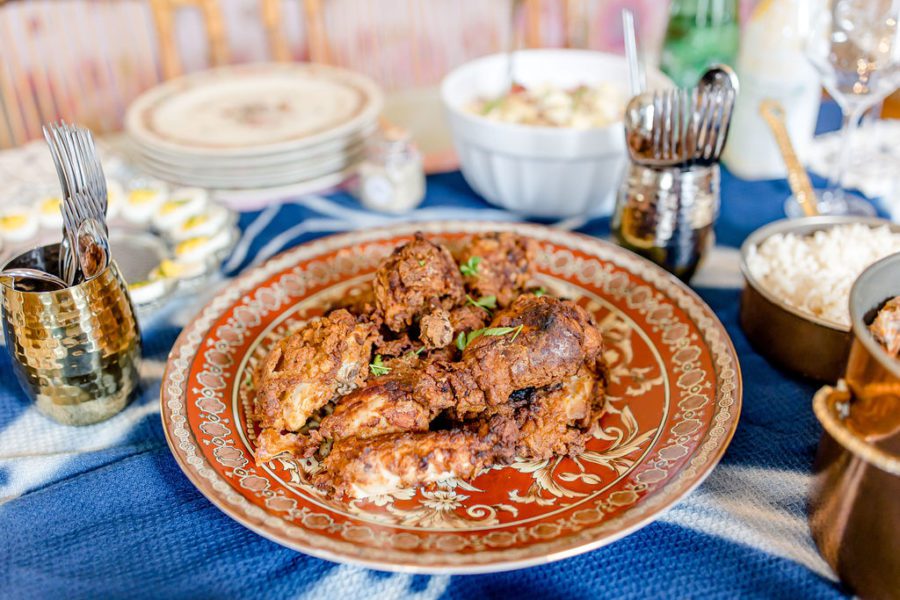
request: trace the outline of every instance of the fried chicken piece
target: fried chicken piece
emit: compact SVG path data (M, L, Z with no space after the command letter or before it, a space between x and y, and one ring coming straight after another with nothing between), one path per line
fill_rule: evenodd
M534 459L547 459L554 455L572 455L581 452L590 436L591 430L604 412L605 400L605 381L583 366L578 372L561 383L536 390L532 388L515 392L511 401L516 407L514 416L519 436L517 443L517 456Z
M513 391L531 387L539 388L561 381L575 374L583 364L597 372L596 365L602 364L602 336L589 314L575 303L546 296L522 295L508 308L495 314L488 331L506 329L507 333L500 335L483 334L472 341L463 352L462 362L452 383L461 392L469 390L471 394L462 398L455 409L456 417L463 420L484 411L508 413L510 409L507 400ZM483 393L483 403L476 393L471 393L472 387Z
M479 259L476 274L465 275L464 282L473 297L495 296L499 307L505 307L512 303L525 289L534 273L533 263L536 250L533 241L511 232L495 232L476 235L460 254L460 263L464 264L475 256Z
M894 357L900 357L900 296L889 300L878 313L869 328L878 342L884 347L888 354Z
M321 488L332 491L337 497L345 495L358 498L388 493L394 490L415 485L425 485L454 477L467 480L474 478L480 471L491 466L510 462L514 455L515 426L510 420L485 423L478 429L471 430L457 429L437 431L388 434L369 439L349 438L335 443L330 454L323 461L324 470L315 476L314 483Z
M461 303L465 294L459 269L449 251L444 247L426 240L421 234L416 234L415 239L396 249L381 265L375 274L374 291L377 308L383 315L385 325L392 331L399 332L415 323L420 317L430 314L437 308L448 310Z
M373 323L359 321L346 310L340 309L309 323L298 332L280 341L264 360L258 373L255 403L255 416L263 429L273 429L277 433L284 431L295 432L304 426L310 416L335 397L350 392L364 382L367 376L372 345L378 334Z
M446 366L440 363L428 363L411 356L409 359L398 359L389 363L391 370L385 375L369 380L366 385L341 399L332 414L323 419L318 429L312 432L308 455L314 452L324 439L340 440L353 436L363 439L390 433L409 431L427 431L431 422L440 412L454 403Z
M449 318L452 329L455 335L461 332L467 332L479 329L484 328L490 317L490 312L480 307L467 304L451 310Z
M415 351L419 345L410 338L408 334L405 333L395 339L387 340L380 340L375 343L375 353L384 357L399 357L404 355L411 351Z
M427 349L431 349L442 348L449 345L452 341L454 331L448 311L438 306L437 308L420 319L420 333L419 338Z
M295 456L301 456L307 453L307 449L311 443L309 436L272 429L264 429L257 435L255 457L256 463L261 465L283 454L289 454Z
M424 431L437 414L444 410L453 420L462 421L478 417L480 422L497 415L511 422L515 406L508 401L513 391L531 387L540 388L571 378L583 364L592 372L601 359L602 338L586 311L573 303L548 297L523 296L507 309L499 312L491 324L491 328L509 328L505 334L479 336L464 350L462 362L451 363L432 355L423 360L419 357L405 355L387 362L388 374L369 380L366 386L342 398L333 414L323 419L318 430L307 437L308 441L288 440L278 447L289 446L302 455L314 452L325 439L365 438L391 432Z

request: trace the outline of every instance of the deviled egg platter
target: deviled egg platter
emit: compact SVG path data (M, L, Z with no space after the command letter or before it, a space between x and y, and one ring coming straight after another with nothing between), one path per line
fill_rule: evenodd
M218 275L222 262L230 253L240 236L236 213L212 200L206 190L198 188L171 188L161 181L140 176L127 179L107 178L107 216L112 254L129 285L132 300L140 313L146 314L155 310L180 292L193 289ZM62 226L60 190L49 185L34 190L30 197L0 207L0 259L4 262L27 248L60 241Z

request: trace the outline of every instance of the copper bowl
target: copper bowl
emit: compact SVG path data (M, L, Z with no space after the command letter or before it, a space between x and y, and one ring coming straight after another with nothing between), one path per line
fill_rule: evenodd
M754 349L778 366L794 373L819 381L833 383L844 373L853 339L850 328L809 314L787 303L767 290L754 278L747 265L747 258L750 248L758 245L772 235L790 233L806 235L835 226L856 223L872 226L889 225L893 231L900 233L900 226L883 219L842 216L821 216L801 219L780 220L758 229L747 238L741 248L741 268L745 283L741 299L740 314L741 326Z
M868 328L877 311L889 298L900 295L900 254L895 254L871 266L858 278L851 292L850 307L854 336L845 378L836 388L824 387L815 395L813 408L823 427L809 499L809 520L813 536L824 558L855 593L865 598L900 598L900 554L896 551L900 522L900 359L893 358L880 346Z

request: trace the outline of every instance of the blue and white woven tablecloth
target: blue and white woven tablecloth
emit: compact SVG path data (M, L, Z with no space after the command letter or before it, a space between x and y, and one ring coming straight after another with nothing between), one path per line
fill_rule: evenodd
M718 247L693 284L725 324L739 353L745 386L741 421L728 452L707 481L658 521L609 546L554 564L498 575L436 577L389 574L330 563L288 550L255 534L224 515L191 486L168 451L159 417L159 383L169 349L183 326L206 300L195 296L144 323L143 391L130 407L107 422L81 429L56 425L38 414L17 386L6 352L0 352L0 598L198 597L290 598L315 597L461 598L466 597L539 598L572 597L840 597L844 591L817 552L806 525L805 504L811 466L820 431L810 407L815 387L776 370L751 349L737 322L740 286L737 245L754 229L781 216L788 189L784 181L748 183L723 174L722 211L717 227ZM244 237L226 268L231 276L283 249L324 234L390 223L393 219L362 210L350 197L341 195L304 198L240 216ZM515 219L513 215L489 207L470 190L459 174L430 177L426 204L406 219ZM558 224L592 235L608 235L607 218ZM827 107L824 121L833 126L837 115Z

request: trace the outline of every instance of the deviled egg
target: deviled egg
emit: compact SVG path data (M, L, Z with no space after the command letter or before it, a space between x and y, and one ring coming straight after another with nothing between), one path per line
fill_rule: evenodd
M166 192L162 184L151 183L134 186L127 192L122 209L122 216L131 223L142 225L148 223L156 212L158 208L165 200Z
M230 228L220 231L210 236L200 236L187 239L180 242L175 246L174 253L177 260L187 262L195 262L203 260L230 246L234 241L236 235L234 229Z
M133 303L137 305L142 305L149 304L162 298L170 293L175 285L174 280L163 278L158 278L135 282L128 284L129 295Z
M211 205L201 212L188 217L177 226L168 232L171 238L177 241L181 241L196 237L204 236L209 237L232 226L236 215L224 207L217 205Z
M36 235L39 227L39 219L34 210L27 206L13 206L4 209L0 209L0 238L8 242L14 243L26 241Z
M40 200L37 205L37 210L40 226L50 229L60 229L63 225L63 219L61 210L62 202L60 196L47 196Z
M153 224L158 230L169 231L179 226L184 220L197 214L204 210L208 201L208 195L205 190L198 188L183 188L171 192L168 199L161 204L153 217Z
M193 262L167 259L164 259L150 274L150 279L166 278L181 279L188 279L204 275L208 269L207 261L202 260Z

